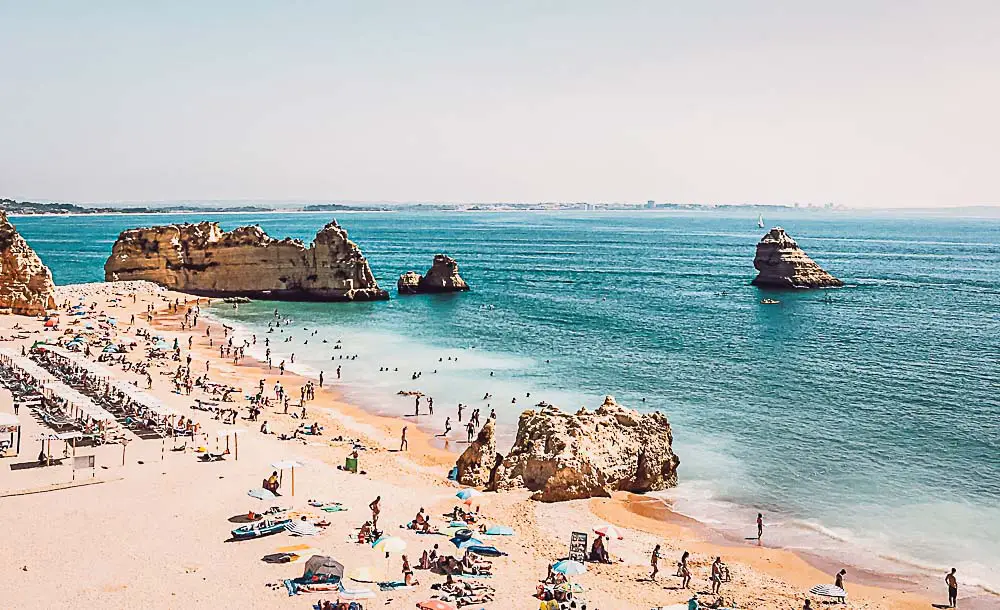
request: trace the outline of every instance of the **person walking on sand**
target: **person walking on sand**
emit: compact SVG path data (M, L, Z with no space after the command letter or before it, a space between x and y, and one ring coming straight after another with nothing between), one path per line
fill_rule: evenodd
M764 524L763 526L763 521L762 514L758 512L757 519L757 538L759 542L762 537L763 530Z
M445 427L444 431L443 436L448 436L449 432L450 434L451 428L450 417L446 417Z
M653 549L651 557L650 562L652 569L649 579L655 582L658 571L658 562L661 545L657 544Z
M956 575L956 568L952 568L951 572L944 578L948 588L948 601L949 607L953 608L957 607L958 585Z
M713 595L719 595L722 581L722 566L721 557L717 557L713 562L711 568L711 591Z
M467 434L467 442L472 443L475 432L475 426L471 420L466 426Z
M407 431L407 426L403 426L401 434L400 452L408 450Z
M836 587L842 590L846 593L846 588L844 585L844 578L847 574L846 569L842 569L836 574L835 583ZM846 598L842 597L838 600L842 603L846 603L845 599Z
M679 565L679 574L682 579L681 587L685 589L690 588L691 574L688 564L689 552L685 551L682 555Z
M372 526L374 530L377 530L377 524L378 518L380 511L380 505L381 497L377 496L375 500L371 503L370 503L369 507L372 513Z

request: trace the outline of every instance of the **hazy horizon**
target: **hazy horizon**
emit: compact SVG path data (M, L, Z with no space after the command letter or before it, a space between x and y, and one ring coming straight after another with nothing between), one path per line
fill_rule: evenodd
M455 2L174 3L155 7L123 2L0 2L0 132L0 198L90 204L236 201L383 202L658 202L779 205L832 203L852 208L944 208L1000 205L1000 183L993 178L1000 127L1000 88L992 74L1000 63L1000 4L988 2L844 2L833 5L744 2L673 4L654 2L515 2L502 5Z

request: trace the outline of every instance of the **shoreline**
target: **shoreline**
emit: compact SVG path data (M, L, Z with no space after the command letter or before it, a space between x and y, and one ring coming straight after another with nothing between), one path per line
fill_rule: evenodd
M888 600L897 608L925 608L932 603L927 596L933 594L928 584L916 581L922 576L914 573L913 579L868 568L860 564L842 563L821 554L778 546L754 546L743 543L738 538L691 517L672 511L667 501L657 497L623 493L610 499L592 498L589 510L593 515L617 526L653 533L669 533L672 538L691 541L692 547L710 554L730 552L743 560L750 556L743 553L750 548L758 548L765 553L777 555L780 559L771 564L772 559L752 563L754 568L779 578L785 578L788 573L796 575L804 588L832 579L837 570L845 566L851 575L862 577L851 581L851 592L860 591L866 598ZM348 403L339 392L331 389L338 397L335 408L347 413L354 419L364 422L369 420L383 429L406 426L420 434L423 445L435 451L441 460L452 459L447 465L451 466L465 447L456 442L454 450L439 446L446 441L421 428L404 415L377 414L359 404ZM963 598L963 607L978 608L977 599L988 605L995 598L990 591L977 587L983 594L972 598ZM292 364L284 374L315 380L316 376L297 371ZM218 324L242 324L211 315L209 308L209 319ZM802 573L808 574L813 580L801 578ZM264 364L254 358L258 366L265 369ZM352 382L341 382L347 387ZM623 505L617 509L615 502Z
M160 441L130 443L128 466L110 464L107 476L122 475L121 481L55 492L70 500L71 513L57 512L45 493L17 498L11 509L25 516L25 528L53 522L30 549L15 548L9 572L0 565L0 576L22 584L35 598L58 593L39 589L40 565L50 553L70 554L101 546L103 526L119 528L124 558L141 556L144 562L160 562L158 582L129 581L122 569L95 579L69 573L64 595L115 595L129 603L110 607L160 607L170 600L160 583L197 590L192 607L220 607L205 587L225 587L238 581L256 588L273 577L275 568L262 566L258 558L275 544L216 545L212 539L220 533L219 518L246 508L246 485L256 485L271 460L301 456L309 466L299 476L303 497L330 497L350 504L353 510L334 524L356 528L367 511L363 508L377 492L393 499L385 506L391 523L405 523L419 502L435 514L452 506L457 485L445 479L458 454L435 445L435 438L401 417L370 413L363 404L352 404L336 386L317 388L315 400L306 404L310 419L327 427L324 436L289 442L260 433L245 417L235 425L249 428L239 444L239 458L216 465L191 465L191 451L161 454ZM800 604L808 587L832 579L792 551L726 543L699 522L670 512L660 500L649 496L624 496L551 504L529 501L526 493L487 494L489 520L518 528L518 538L504 547L512 556L503 562L492 582L498 589L498 603L513 608L527 607L535 584L549 560L565 555L569 530L588 531L599 519L627 528L625 543L614 542L611 549L620 561L612 565L591 564L579 581L589 591L588 607L614 610L623 606L639 608L685 601L689 592L647 581L649 548L661 541L667 549L661 572L667 577L681 549L692 550L697 587L703 587L708 558L719 553L734 568L734 581L724 588L725 597L740 608L766 610ZM186 296L162 290L154 293L153 333L194 341L192 375L208 369L213 381L251 390L262 377L268 387L278 380L294 391L310 377L288 370L281 375L250 355L238 365L219 356L219 345L209 346L202 321L194 331L178 332L181 315L164 312L168 299ZM851 607L925 609L938 592L899 592L891 586L877 587L849 582ZM204 412L189 410L194 397L172 392L166 378L155 375L153 394L213 429L220 424ZM128 291L127 287L106 282L58 287L59 296L84 295L87 303ZM336 468L350 451L351 443L336 436L358 438L369 448L363 455L366 476L349 475ZM143 303L118 305L117 319L124 321L131 310L137 314L136 326L120 325L121 339L141 341L131 331L146 327L141 315ZM281 596L253 597L249 607L301 607L303 600ZM262 416L278 433L302 422L271 407ZM40 320L5 316L4 324L20 323L38 333L21 342L56 337L42 332ZM348 559L357 547L342 548L329 537L312 544ZM145 532L138 523L169 521L181 517L185 527ZM97 449L101 462L123 460L123 450L111 446ZM392 607L412 607L419 592L394 595ZM409 452L396 452L401 426L409 425ZM158 364L164 377L179 363L167 360ZM139 377L113 368L118 378L134 383ZM227 600L251 594L230 586ZM212 320L212 337L220 341L220 321ZM220 443L213 430L205 436L208 447ZM975 600L962 598L962 608L976 608ZM12 567L32 565L27 576ZM142 348L125 355L142 360ZM193 581L182 575L198 572L203 576ZM132 528L116 523L132 519ZM32 456L30 442L22 457ZM80 590L74 583L93 582ZM420 572L421 581L434 576ZM246 408L240 400L233 408Z

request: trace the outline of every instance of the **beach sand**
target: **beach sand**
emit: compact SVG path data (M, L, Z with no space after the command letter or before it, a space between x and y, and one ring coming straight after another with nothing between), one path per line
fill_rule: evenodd
M357 405L346 404L331 387L318 389L314 400L306 404L308 422L317 421L326 428L322 436L286 441L257 431L264 419L275 433L289 433L302 423L272 406L256 421L227 426L204 411L190 409L196 398L209 398L199 390L186 397L174 392L170 376L179 363L166 358L151 367L152 394L201 425L201 435L176 452L181 439L132 440L124 447L116 444L76 449L78 455L95 454L97 470L73 472L70 465L12 471L6 464L33 461L41 444L34 439L45 430L22 408L23 438L20 457L0 461L0 502L7 541L0 567L0 605L9 608L224 608L307 608L320 599L336 599L332 593L308 593L290 597L280 582L301 575L304 562L276 565L263 562L262 556L304 544L303 555L329 554L350 569L362 566L385 572L385 580L402 580L400 555L386 557L352 541L363 522L370 518L369 502L382 496L381 529L406 541L406 554L415 566L423 550L436 544L448 555L453 547L446 535L419 535L401 528L423 506L438 527L448 525L442 514L457 505L458 486L445 478L457 455L436 446L432 438L409 425L409 451L397 452L403 420L369 414ZM722 539L699 524L672 514L661 501L621 493L613 498L550 504L533 502L523 493L485 494L481 511L487 523L511 526L517 535L486 540L509 554L494 560L494 577L482 581L495 589L493 601L470 608L533 609L540 603L532 597L550 562L566 557L571 531L589 532L601 522L621 526L625 539L610 541L612 565L588 564L588 572L572 579L584 588L588 608L606 610L648 608L685 602L692 592L681 590L673 568L683 549L692 552L694 590L707 593L710 558L722 556L734 578L723 586L723 599L733 607L753 609L801 608L808 587L833 581L833 575L792 552ZM218 355L224 329L212 321L212 348L202 320L193 331L180 331L181 314L165 312L169 302L189 298L142 283L96 284L59 287L59 301L91 303L119 320L117 339L140 344L126 356L135 362L145 358L144 340L134 338L137 329L151 327L142 317L149 304L156 309L151 331L171 342L178 337L185 360L188 335L193 336L192 372L199 376L207 364L211 379L253 393L262 378L269 393L279 379L297 403L299 387L307 380L288 371L283 376L248 357L239 365ZM229 542L230 532L262 505L246 495L272 472L271 462L294 458L305 465L295 470L295 496L291 495L290 472L284 472L279 505L332 524L315 537L294 537L287 533L254 540ZM945 593L901 582L853 583L848 572L849 608L928 608ZM429 587L445 578L425 570L415 570L420 585L410 590L380 591L364 607L408 608L439 593ZM70 319L64 313L59 330L43 330L41 320L0 315L0 336L11 337L20 323L23 338L1 343L12 349L62 335ZM197 445L220 451L226 444L215 432L238 427L246 430L223 462L203 463L194 451ZM360 453L361 475L340 470L353 445L336 437L356 440L368 448ZM649 554L656 543L663 545L659 582L648 582ZM341 502L348 511L327 514L307 505L309 499ZM145 387L145 377L117 369L121 378ZM0 412L11 412L11 394L0 389ZM985 607L993 600L962 600L962 607ZM242 399L222 406L246 407ZM135 313L135 327L126 323Z

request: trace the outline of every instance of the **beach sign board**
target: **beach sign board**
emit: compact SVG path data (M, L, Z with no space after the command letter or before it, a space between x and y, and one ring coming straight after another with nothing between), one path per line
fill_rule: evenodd
M568 558L573 561L583 562L586 560L587 544L587 533L583 532L573 532L572 531Z
M73 480L75 480L76 470L92 469L92 476L96 476L95 459L95 455L84 455L82 456L74 456L73 461Z

